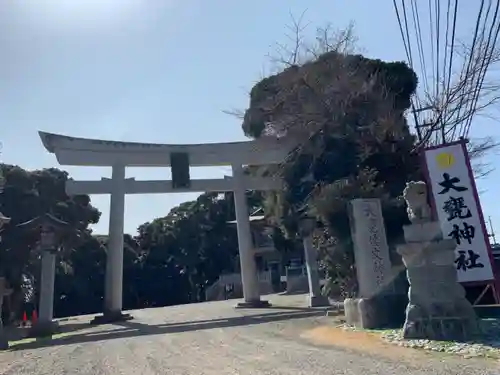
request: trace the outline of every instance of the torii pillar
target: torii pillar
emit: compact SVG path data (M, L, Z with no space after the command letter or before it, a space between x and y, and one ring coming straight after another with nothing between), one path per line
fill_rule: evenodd
M124 226L125 204L125 197L126 191L124 186L125 176L125 167L122 163L112 166L112 176L110 181L112 186L110 201L109 232L107 247L107 252L105 276L104 304L103 315L97 316L92 320L91 324L104 324L113 322L130 320L133 318L129 313L122 313L123 286ZM109 181L107 178L102 181Z

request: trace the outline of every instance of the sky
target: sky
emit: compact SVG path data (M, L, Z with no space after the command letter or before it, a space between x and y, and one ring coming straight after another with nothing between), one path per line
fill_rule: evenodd
M286 32L292 16L299 17L304 11L305 37L314 37L315 27L330 23L341 29L354 21L359 46L366 56L387 60L406 60L392 0L378 0L377 4L364 0L254 0L250 1L204 0L0 0L0 122L1 162L19 165L27 169L58 167L55 157L43 148L37 130L82 137L141 142L174 143L202 143L245 140L239 120L223 111L248 108L248 93L252 86L274 68L269 58L276 50L276 43L287 43ZM132 195L126 197L125 231L134 235L139 225L165 215L174 206L196 197L199 193L188 194ZM496 208L500 169L478 182L483 210L500 230L500 213ZM94 180L111 176L110 168L64 167L74 179ZM127 176L139 179L170 179L169 168L127 168ZM108 233L109 211L109 196L92 196L92 204L102 211L101 221L94 227L96 234ZM466 19L477 12L475 4L465 1L457 22L461 35L470 36L471 26ZM492 120L478 119L473 123L472 136L500 135ZM191 170L192 178L215 178L230 174L230 168L218 167ZM486 161L496 164L500 160L497 154L490 154Z

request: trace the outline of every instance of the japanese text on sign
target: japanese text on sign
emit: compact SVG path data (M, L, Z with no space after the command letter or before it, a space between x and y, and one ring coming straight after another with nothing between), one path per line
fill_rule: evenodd
M457 244L455 262L459 282L487 281L493 279L493 273L489 257L489 242L482 229L479 203L475 199L475 186L469 175L468 161L466 152L461 143L425 150L425 158L429 174L433 197L438 217L444 237L454 240Z
M376 280L377 286L382 286L384 282L384 261L381 254L381 242L379 230L379 222L378 218L371 205L368 204L363 207L363 212L366 218L366 221L368 225L369 241L372 259L373 261L373 268Z
M380 292L385 285L391 272L391 266L389 254L389 248L387 242L380 200L376 199L355 199L350 202L351 210L350 217L353 234L354 249L359 288L359 295L364 298L368 298Z

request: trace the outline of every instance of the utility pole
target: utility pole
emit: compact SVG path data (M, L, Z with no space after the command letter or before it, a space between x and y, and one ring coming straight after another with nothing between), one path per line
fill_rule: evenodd
M489 232L488 237L491 237L493 240L493 244L497 244L493 226L492 227L492 223L491 216L488 217L488 218L490 229L490 234Z

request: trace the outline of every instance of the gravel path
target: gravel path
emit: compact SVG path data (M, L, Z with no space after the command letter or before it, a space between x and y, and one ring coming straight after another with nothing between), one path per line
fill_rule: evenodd
M171 374L175 375L276 374L353 374L357 375L372 374L438 375L445 374L455 375L498 374L498 364L468 360L453 359L419 354L411 360L399 360L362 354L328 346L320 347L300 338L300 334L306 330L330 322L321 310L312 311L299 308L304 296L274 297L270 300L276 304L291 306L286 309L248 310L232 310L232 302L219 302L135 311L135 320L117 325L86 327L64 337L54 339L50 346L39 343L39 347L30 349L29 344L19 344L16 350L0 354L0 375L58 375L62 374L79 375L148 375ZM79 317L65 323L77 325L89 321L89 317Z

